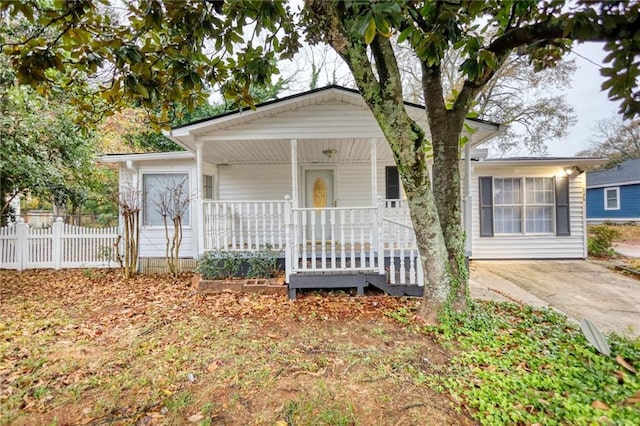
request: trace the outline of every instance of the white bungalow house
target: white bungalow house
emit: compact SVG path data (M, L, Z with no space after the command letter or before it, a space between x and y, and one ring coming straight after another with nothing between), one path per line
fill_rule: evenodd
M379 126L357 91L332 86L260 104L256 109L228 113L176 127L166 135L187 150L182 152L103 156L100 161L120 163L120 188L130 185L147 194L142 207L140 258L162 258L165 251L164 229L154 206L155 189L172 180L187 179L193 196L185 222L181 256L194 259L211 250L254 250L268 245L283 254L287 282L295 295L295 288L347 286L361 288L371 283L391 293L419 294L422 276L412 227L392 153ZM575 171L602 160L578 158L542 158L486 159L486 150L473 149L501 131L500 125L480 120L467 120L472 129L462 160L464 222L470 259L586 258L584 174ZM406 102L407 112L427 130L424 107Z

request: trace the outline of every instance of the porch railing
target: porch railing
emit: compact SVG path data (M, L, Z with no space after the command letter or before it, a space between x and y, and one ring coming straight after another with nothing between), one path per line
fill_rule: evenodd
M203 203L204 211L204 250L230 250L234 251L259 249L268 246L276 250L283 250L285 246L284 211L284 201L208 201Z
M422 267L406 200L386 200L380 199L377 206L358 207L294 208L290 198L286 197L284 201L204 201L204 216L205 250L254 250L269 246L275 250L284 250L287 280L291 274L303 273L345 272L349 271L387 273L389 284L423 285ZM390 261L386 266L385 259Z
M319 209L311 208L291 208L291 230L290 243L292 260L291 265L291 273L307 271L326 271L330 272L353 271L379 271L380 267L378 234L379 236L378 207L336 207Z
M424 286L424 278L423 271L414 230L409 219L409 224L397 222L384 216L383 223L384 247L389 256L388 279L390 284L394 284L407 285L416 284L420 286Z

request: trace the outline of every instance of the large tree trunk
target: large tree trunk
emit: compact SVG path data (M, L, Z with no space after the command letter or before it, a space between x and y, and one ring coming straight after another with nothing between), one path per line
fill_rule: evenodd
M424 273L425 282L423 299L418 315L430 324L436 324L440 315L450 299L450 276L447 271L448 257L444 239L432 191L428 180L420 187L415 187L415 191L407 192L407 197Z
M466 111L461 108L453 110L446 107L444 100L440 66L433 66L429 67L423 64L423 75L422 82L429 126L432 139L434 157L433 172L433 192L447 253L451 284L450 295L451 307L457 312L463 311L468 306L468 273L466 265L465 237L462 225L460 163L460 143L459 138L463 129Z
M449 133L442 138L438 137L433 138L434 149L433 184L434 197L438 212L445 245L447 250L448 262L450 268L451 290L451 303L454 310L459 312L465 310L468 304L468 271L466 266L465 237L462 225L459 156L457 133Z

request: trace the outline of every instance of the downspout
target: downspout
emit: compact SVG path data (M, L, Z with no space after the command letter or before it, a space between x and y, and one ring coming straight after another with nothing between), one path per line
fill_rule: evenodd
M200 257L204 252L205 242L204 238L205 234L204 223L203 187L203 149L202 142L200 141L196 143L196 197L195 204L196 210L194 231L197 236L196 241L196 246L194 251L195 256Z
M472 208L471 185L471 143L466 143L464 150L465 157L464 166L464 180L463 195L464 217L465 245L465 256L468 261L472 254Z

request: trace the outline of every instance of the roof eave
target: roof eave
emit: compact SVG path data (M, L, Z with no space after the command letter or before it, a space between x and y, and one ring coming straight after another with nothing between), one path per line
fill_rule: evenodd
M101 163L118 163L130 161L147 161L170 160L186 160L195 159L195 154L190 151L174 151L172 152L146 153L122 154L111 154L99 156L96 160Z
M604 158L565 157L567 158L547 158L525 159L487 159L474 162L474 167L516 166L547 166L554 165L558 166L563 165L590 166L594 166L607 163L610 160Z

